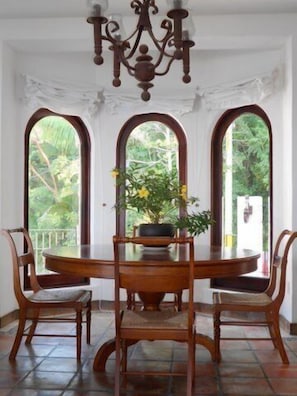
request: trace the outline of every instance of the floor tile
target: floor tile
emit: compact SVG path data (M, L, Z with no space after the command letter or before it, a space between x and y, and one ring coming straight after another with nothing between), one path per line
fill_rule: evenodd
M235 377L232 378L228 377L222 377L221 380L222 388L224 396L230 395L235 396L243 395L250 396L268 396L275 395L274 391L271 388L269 383L264 379L255 378L251 377L247 378Z
M285 396L292 395L296 396L297 392L297 379L292 379L288 378L282 379L284 378L279 378L275 379L271 379L270 381L272 388L277 395L280 396L284 395Z
M113 354L108 358L105 373L94 372L93 367L93 359L99 347L114 336L113 312L95 312L93 314L91 345L86 345L84 337L82 348L82 359L78 363L76 359L76 339L59 337L35 338L31 346L22 344L14 362L8 360L10 349L13 343L15 327L0 330L0 396L113 396L115 360ZM196 358L194 396L282 396L297 395L297 338L284 333L284 339L291 365L284 365L270 341L221 341L222 360L220 364L213 363L208 350L197 344ZM155 342L145 341L129 347L129 367L134 369L167 370L171 373L179 371L186 373L187 350L181 342ZM178 377L171 375L167 377L156 376L146 377L141 374L129 377L122 387L122 396L185 396L186 376ZM212 317L205 314L198 317L199 331L212 335ZM239 331L244 335L264 336L262 330L244 328ZM229 334L236 335L236 328L224 329Z

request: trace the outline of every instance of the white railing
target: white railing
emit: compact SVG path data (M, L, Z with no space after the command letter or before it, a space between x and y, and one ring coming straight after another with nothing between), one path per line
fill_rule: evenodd
M42 252L45 249L58 246L68 246L75 245L79 243L78 237L77 228L72 229L30 229L29 231L33 246L35 254L36 269L38 274L46 273Z

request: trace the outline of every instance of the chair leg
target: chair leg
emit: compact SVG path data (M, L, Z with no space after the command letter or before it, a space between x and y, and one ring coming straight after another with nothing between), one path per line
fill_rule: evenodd
M81 345L82 327L82 312L81 310L77 310L76 313L76 324L77 322L76 329L76 334L77 354L77 360L80 360L81 358Z
M219 311L214 311L213 317L214 329L214 348L215 362L219 363L221 359L220 346L220 331L221 333L220 326L221 323L220 318L221 312Z
M120 396L120 391L121 373L121 344L120 346L121 341L118 339L116 339L115 360L116 359L115 371L115 375L114 377L115 379L114 396Z
M130 310L135 310L135 306L136 302L135 297L135 293L131 292L128 289L127 291L127 309Z
M187 396L192 396L194 387L195 371L195 341L194 336L190 343L189 341L188 350L188 359L187 378Z
M26 321L26 317L24 313L20 313L17 332L15 338L14 343L11 350L9 357L9 360L15 360L16 355L18 351L23 335L25 327Z
M279 315L277 314L273 315L272 313L272 329L274 336L276 346L279 352L283 363L285 364L289 364L289 360L285 349L281 335L279 324Z
M26 339L25 344L30 344L35 333L36 328L38 323L39 313L40 315L40 310L38 309L36 310L34 310L32 316L32 323L29 330L29 333Z
M266 314L266 320L268 324L268 328L271 339L273 343L274 348L277 349L278 349L277 341L276 339L276 335L274 331L273 323L273 319L272 316L267 313Z
M121 348L122 350L122 361L121 363L122 371L127 372L127 355L128 351L127 344L126 340L122 340Z
M174 297L175 302L175 306L176 310L180 312L181 310L182 312L182 291L178 292L177 292Z
M88 304L87 308L86 317L86 339L87 344L90 344L91 340L91 300Z
M35 333L36 328L38 323L38 319L34 319L32 322L31 327L30 325L29 333L26 339L25 344L27 345L31 344L32 339Z

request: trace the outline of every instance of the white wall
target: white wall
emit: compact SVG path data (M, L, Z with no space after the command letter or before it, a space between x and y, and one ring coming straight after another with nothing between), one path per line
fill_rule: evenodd
M296 77L297 63L297 38L296 35L292 38L292 51L290 52L291 58L291 71L289 83L291 82L290 98L292 98L292 102L288 112L286 113L292 121L292 137L288 144L284 142L284 151L286 156L290 154L290 159L292 160L291 167L289 174L292 179L288 182L289 188L286 185L284 191L288 191L288 195L290 195L291 200L292 226L295 230L297 227L297 209L296 205L297 189L297 160L296 156L297 144L297 135L296 131L297 121L296 107L297 103L297 81ZM289 294L285 301L286 315L290 321L296 323L297 319L297 268L297 247L294 246L292 255L293 259L289 267L289 274L288 278L289 288Z
M296 128L297 118L294 111L297 89L296 77L297 49L296 45L297 29L297 15L268 16L270 15L237 17L202 17L197 20L197 43L199 49L192 59L192 74L194 82L189 89L193 93L199 88L205 88L237 81L270 72L277 67L285 71L284 84L277 93L258 104L265 110L272 123L273 140L274 232L275 236L283 228L297 228L297 209L293 205L297 196L297 157L293 155L297 148ZM61 81L82 86L101 87L104 80L111 80L108 61L100 68L93 65L91 59L85 54L75 50L66 54L53 51L36 51L33 44L28 50L29 41L48 39L52 33L57 41L67 34L67 40L78 40L76 19L72 25L69 20L62 28L62 21L57 21L57 28L52 21L49 27L45 24L23 23L18 35L17 30L18 24L14 23L13 40L22 37L28 45L21 48L11 41L9 24L2 24L0 35L4 41L0 66L2 72L0 81L1 91L0 102L1 152L0 171L1 177L0 190L1 194L0 227L17 226L23 223L23 156L24 132L27 121L35 109L29 107L16 96L16 83L20 74L26 74L42 80ZM151 106L139 101L113 113L110 107L103 103L97 116L89 118L79 113L90 129L92 144L92 241L109 241L115 230L115 214L112 208L115 201L115 191L110 173L115 164L117 134L124 123L136 113L150 112ZM199 195L201 209L210 208L210 155L211 135L215 124L224 110L208 110L203 102L197 102L193 111L182 115L172 112L184 128L188 139L188 177L190 194ZM16 307L14 297L8 280L11 274L5 249L1 240L0 265L6 275L0 277L0 317ZM284 315L290 320L297 321L297 304L293 304L297 291L297 252L294 256L294 267L290 267L288 283L290 289L283 308ZM92 280L95 298L113 299L112 281ZM165 89L161 88L166 80L170 88L175 80L170 74L155 82L156 87L152 89L152 96L164 95ZM199 299L203 302L210 302L209 280L198 281ZM209 233L199 236L201 243L209 241ZM164 96L169 103L172 93ZM129 80L127 86L135 86L134 82ZM249 44L252 35L254 45ZM113 93L122 92L114 89Z
M16 116L18 109L15 93L15 73L14 69L15 59L15 55L5 44L2 49L3 56L1 86L2 84L1 107L1 200L1 228L14 226L21 223L23 210L23 150L24 130L19 128L19 117ZM2 275L0 279L0 316L15 309L15 300L12 288L12 270L9 253L7 247L2 238L0 244L1 254L0 266Z

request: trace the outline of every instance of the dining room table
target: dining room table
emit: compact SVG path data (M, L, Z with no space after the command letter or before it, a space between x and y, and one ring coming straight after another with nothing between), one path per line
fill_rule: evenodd
M114 260L113 243L108 244L97 244L55 247L44 250L45 266L48 270L63 274L75 275L92 278L114 279ZM204 279L239 276L257 270L257 265L260 253L250 249L244 249L196 244L195 249L195 279ZM128 267L132 266L143 273L144 279L146 274L155 272L159 274L161 270L165 274L171 272L178 273L181 267L188 264L187 254L183 246L174 245L158 248L131 245L120 250L120 258L121 264ZM94 359L93 366L94 371L105 371L105 366L108 358L115 349L115 339L112 338L99 347ZM160 305L164 296L159 294L149 296L140 296L144 309L160 309ZM213 360L215 360L214 343L212 337L197 332L196 337L196 343L204 346L210 353Z

